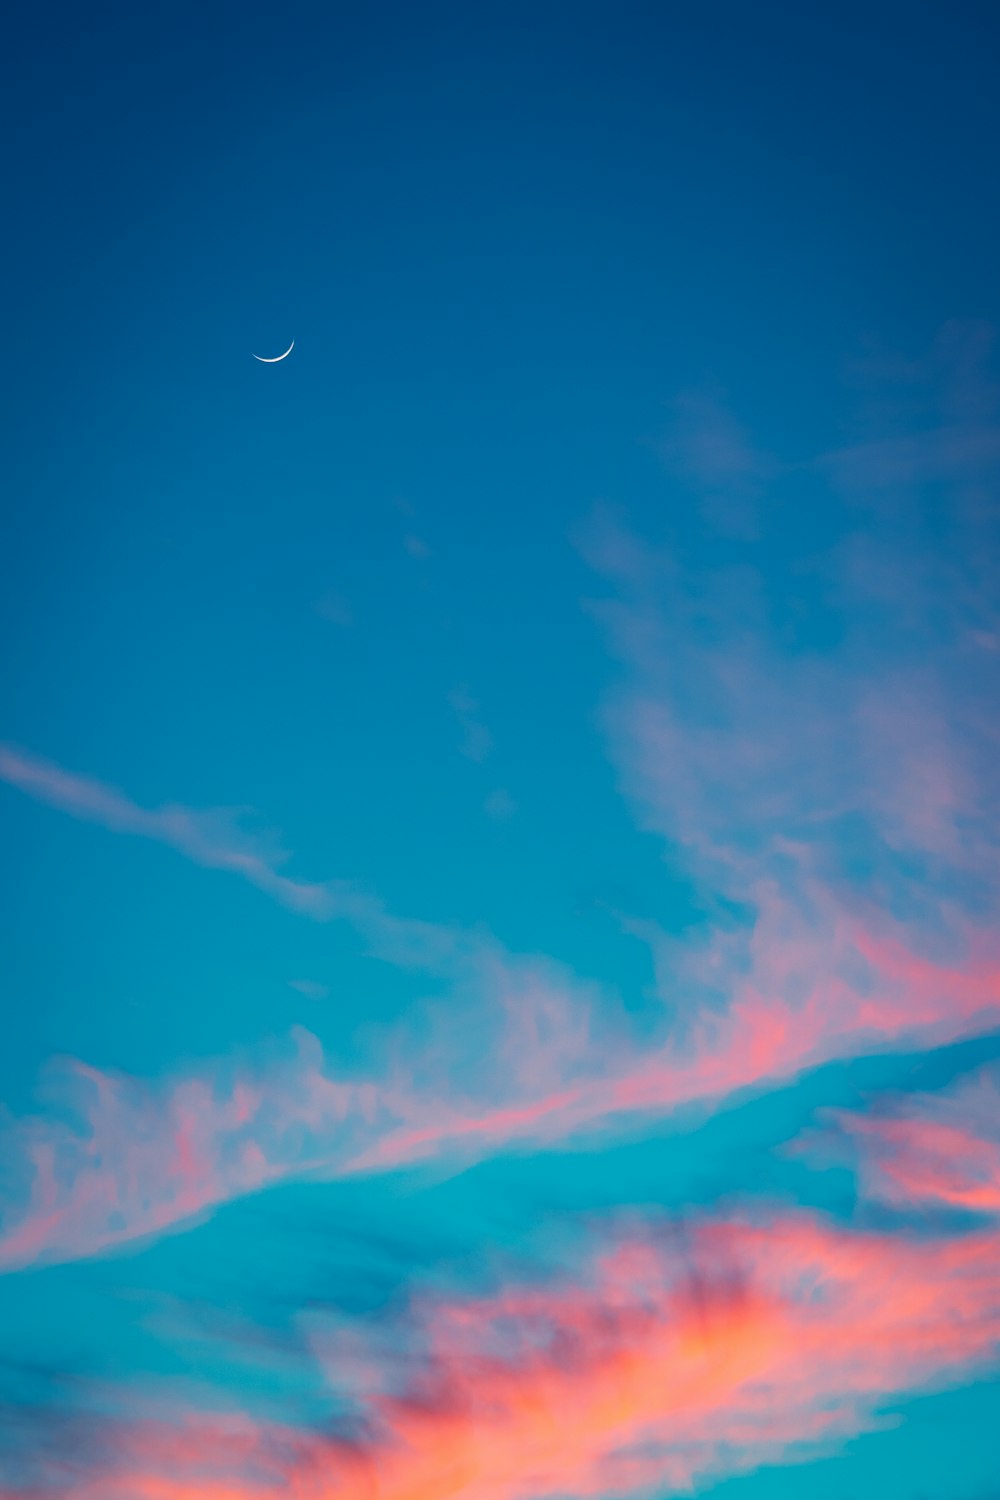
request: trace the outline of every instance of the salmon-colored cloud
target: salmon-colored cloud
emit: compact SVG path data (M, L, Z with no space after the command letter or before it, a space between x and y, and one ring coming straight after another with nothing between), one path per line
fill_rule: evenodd
M913 1095L866 1114L844 1111L828 1112L838 1129L855 1142L859 1152L859 1172L867 1193L906 1206L947 1206L991 1215L1000 1214L1000 1089L995 1068L986 1068L951 1091L938 1095Z
M1000 1356L1000 1243L995 1230L952 1239L906 1240L836 1228L813 1216L801 1214L753 1222L706 1221L690 1228L683 1244L661 1232L603 1232L577 1272L536 1285L510 1284L487 1296L423 1301L408 1311L423 1353L387 1370L382 1387L359 1398L357 1437L347 1440L330 1429L283 1427L235 1416L106 1422L97 1463L54 1474L39 1463L39 1495L56 1479L66 1500L324 1500L527 1500L531 1497L637 1495L683 1488L704 1477L807 1456L867 1426L887 1402L904 1394L972 1377ZM336 1375L336 1345L324 1351L327 1372Z

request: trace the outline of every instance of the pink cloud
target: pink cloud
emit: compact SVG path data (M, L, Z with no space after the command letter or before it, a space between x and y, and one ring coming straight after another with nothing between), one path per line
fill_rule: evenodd
M581 1266L539 1285L507 1283L488 1296L418 1300L409 1310L406 1361L392 1343L372 1349L374 1381L354 1394L364 1438L348 1442L324 1432L207 1413L98 1421L100 1459L54 1471L42 1454L37 1465L43 1485L58 1478L66 1500L126 1500L136 1494L166 1500L271 1500L290 1493L315 1500L449 1500L516 1500L559 1495L647 1495L770 1463L802 1460L871 1425L889 1402L913 1392L970 1379L995 1364L1000 1353L1000 1242L994 1229L960 1238L916 1241L834 1228L815 1216L798 1214L755 1221L705 1221L690 1227L684 1244L658 1230L597 1230ZM340 1343L316 1333L313 1350L333 1388L340 1384Z
M996 1066L986 1068L954 1089L939 1095L917 1095L892 1101L872 1113L828 1112L828 1118L857 1146L859 1171L867 1194L905 1206L945 1206L994 1215L1000 1214L1000 1088Z
M62 1109L8 1124L4 1133L8 1178L0 1266L9 1270L39 1260L77 1258L164 1231L227 1202L293 1177L373 1172L437 1158L475 1159L516 1145L553 1146L579 1133L619 1129L636 1114L662 1117L687 1106L713 1107L748 1089L774 1084L827 1060L899 1043L947 1040L995 1025L1000 1015L1000 967L988 954L958 963L936 963L910 952L898 937L874 936L856 923L834 922L821 942L778 902L769 909L763 909L749 952L738 965L722 954L728 1007L700 1004L663 1044L638 1048L622 1025L609 1026L602 1009L549 966L481 956L474 990L480 1022L471 1031L456 1025L454 1012L429 1013L426 1026L382 1039L381 1065L365 1074L337 1077L315 1038L300 1030L291 1056L241 1069L216 1065L194 1076L150 1084L68 1063L59 1074ZM494 1032L483 1032L483 1013L497 1018Z
M606 1058L602 1072L586 1071L531 1098L492 1109L447 1104L443 1095L433 1121L389 1131L346 1165L349 1172L392 1167L478 1141L483 1151L516 1141L552 1144L585 1130L605 1129L633 1113L665 1115L687 1105L716 1103L748 1090L778 1083L832 1058L854 1056L899 1043L939 1043L990 1029L1000 1020L1000 965L995 960L952 967L909 956L895 944L877 942L860 930L841 934L838 942L818 951L810 943L798 954L792 945L767 947L749 976L733 983L733 997L726 1011L704 1009L689 1022L685 1039L641 1052L622 1048ZM860 964L857 983L846 977L850 959Z
M672 937L651 920L622 915L622 927L652 949L658 995L679 1021L684 1043L653 1052L595 1087L614 1107L664 1108L666 1099L722 1098L836 1057L851 1057L889 1045L928 1047L995 1028L1000 1020L999 882L1000 798L997 661L981 651L970 661L970 632L993 637L999 622L988 563L996 558L996 522L966 487L996 459L995 418L955 397L941 431L888 453L860 442L841 467L818 466L871 507L860 544L841 496L828 496L816 526L834 540L804 554L747 545L738 558L703 529L693 568L689 516L677 534L646 541L606 513L597 515L583 540L585 554L609 585L609 596L592 605L622 670L604 706L607 741L622 792L643 827L662 835L672 864L688 874L706 917L707 936ZM738 491L747 456L722 448L722 468L701 472L708 512L728 462ZM918 493L899 504L900 464ZM946 526L933 486L950 486ZM868 463L876 480L874 497L861 497Z
M389 1105L365 1084L339 1083L326 1074L318 1042L301 1031L294 1055L260 1072L234 1078L223 1069L157 1085L67 1062L48 1081L62 1106L62 1117L39 1116L6 1125L4 1155L19 1186L7 1207L0 1244L0 1268L11 1269L37 1260L68 1260L153 1235L188 1221L220 1203L337 1159L337 1150L350 1150L351 1136ZM67 1112L80 1123L68 1123Z
M222 1065L156 1085L68 1069L78 1127L55 1112L8 1125L10 1173L0 1264L84 1255L154 1233L292 1175L373 1171L451 1154L470 1159L517 1144L552 1145L580 1132L616 1128L630 1115L717 1104L829 1060L896 1045L927 1046L982 1032L1000 1021L1000 954L996 940L1000 739L989 704L998 661L982 653L967 667L969 631L993 629L996 611L977 571L976 514L955 504L958 541L944 557L930 549L914 572L890 505L870 529L869 572L859 580L856 551L838 543L819 570L835 598L905 605L905 638L865 616L836 651L785 648L762 575L743 565L687 573L667 546L652 546L607 521L593 528L589 551L616 593L597 608L624 667L606 722L623 789L645 825L661 833L697 879L714 926L708 940L670 938L649 922L628 927L652 946L664 1016L656 1041L639 1047L607 999L541 961L512 958L486 935L398 917L347 883L301 884L280 873L285 856L242 832L231 815L170 806L146 810L119 791L10 748L0 749L0 776L39 800L102 826L165 843L195 862L236 873L295 911L350 921L381 958L444 976L451 1004L382 1039L380 1060L362 1077L341 1080L302 1033L298 1057L237 1072ZM695 445L705 483L745 476L753 464L731 433L729 446ZM477 1015L474 1049L463 1040L464 1005Z
M940 922L942 901L973 902L984 924L998 911L997 851L1000 844L999 661L981 646L1000 635L995 585L998 537L992 494L1000 458L1000 389L986 365L992 341L980 326L948 327L925 362L894 370L904 389L891 391L892 431L887 431L885 389L874 389L870 411L861 411L855 437L839 453L792 465L815 474L818 493L809 498L815 525L805 532L780 495L760 509L761 538L736 549L719 545L710 520L720 492L734 498L760 466L751 444L711 402L687 400L672 453L703 494L675 528L669 515L660 534L640 538L606 513L595 517L582 540L586 557L611 586L611 596L593 605L623 672L604 708L609 746L623 791L645 826L662 834L705 891L752 903L762 880L778 881L790 900L800 879L802 853L830 885L861 883L853 856L860 849L882 906Z

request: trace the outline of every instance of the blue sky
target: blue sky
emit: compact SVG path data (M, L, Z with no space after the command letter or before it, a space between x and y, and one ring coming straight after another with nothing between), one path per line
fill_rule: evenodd
M273 1500L278 1495L489 1500L701 1494L993 1500L1000 1334L1000 1075L997 494L1000 453L996 22L991 6L454 5L123 7L17 17L9 36L8 439L1 565L4 1048L0 1049L0 1497L4 1500Z

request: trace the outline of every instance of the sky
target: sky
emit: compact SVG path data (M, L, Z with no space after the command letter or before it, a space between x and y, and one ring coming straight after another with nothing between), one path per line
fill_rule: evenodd
M793 1500L997 1500L1000 1366L1000 281L998 11L990 4L605 3L109 4L21 8L7 23L3 90L7 220L0 661L0 1500Z

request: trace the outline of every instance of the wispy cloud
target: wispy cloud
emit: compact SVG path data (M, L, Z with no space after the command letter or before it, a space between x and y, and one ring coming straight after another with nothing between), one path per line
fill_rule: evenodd
M516 960L489 946L444 954L442 935L401 924L395 950L381 925L378 942L400 962L446 963L457 984L448 1006L380 1041L379 1053L392 1060L368 1072L341 1074L309 1032L297 1031L292 1053L240 1068L223 1064L155 1086L67 1062L46 1085L52 1111L7 1124L3 1137L7 1176L0 1268L86 1256L167 1230L224 1203L293 1177L369 1173L436 1159L472 1161L511 1147L552 1146L584 1133L618 1131L631 1116L664 1117L684 1107L716 1105L836 1057L849 1057L903 1041L913 1045L974 1034L1000 1021L1000 967L987 959L946 967L915 955L890 935L845 927L827 934L824 945L805 939L780 907L755 932L749 971L738 977L741 961L724 971L726 1004L696 1000L682 1029L673 1028L661 1044L640 1044L599 998L542 960ZM465 1006L476 1025L458 1025Z
M796 1149L805 1152L851 1143L866 1194L906 1207L946 1207L1000 1216L1000 1070L993 1064L962 1080L957 1087L936 1095L906 1095L877 1100L868 1111L827 1111L828 1134L807 1135Z
M170 848L197 865L237 875L288 909L322 922L340 918L356 928L376 955L406 968L449 969L482 946L482 935L418 919L400 918L389 912L378 897L357 884L343 879L314 882L299 881L280 873L291 857L274 836L255 833L242 826L249 809L194 809L177 803L146 809L117 788L9 744L0 744L0 779L49 807L113 832L144 838Z
M200 866L235 873L284 906L321 921L335 913L336 899L329 886L295 880L280 873L289 856L271 840L257 836L239 826L245 810L221 809L196 810L176 803L150 809L138 805L122 792L91 777L78 774L10 745L0 745L0 778L35 799L79 819L119 833L131 834L169 847Z
M595 608L621 665L620 683L607 708L608 740L624 791L642 824L659 832L696 884L707 920L682 939L645 920L629 929L652 949L663 1016L641 1039L609 995L539 958L512 956L488 933L397 916L350 882L301 883L281 873L285 855L244 832L233 815L170 806L146 810L115 789L8 747L0 751L0 777L79 818L168 845L196 863L234 872L297 912L349 921L382 960L434 974L444 983L439 1003L383 1039L375 1064L346 1078L303 1033L292 1057L263 1056L251 1067L221 1064L153 1086L68 1065L62 1107L7 1125L8 1181L0 1259L5 1266L85 1255L155 1233L293 1175L365 1173L438 1158L468 1159L618 1129L627 1118L718 1105L826 1062L891 1046L930 1047L1000 1024L1000 947L995 936L1000 783L995 701L1000 701L1000 656L976 643L1000 634L986 572L1000 557L995 516L971 476L993 460L977 437L972 469L949 438L915 442L917 499L904 506L881 486L883 436L869 425L845 470L827 455L817 467L833 475L819 554L811 537L777 552L766 532L735 563L709 550L694 569L665 536L651 542L606 515L592 523L585 548L611 589ZM935 367L943 421L981 434L994 410L953 347ZM873 509L859 537L850 518L862 500ZM866 489L859 454L868 447L874 470ZM474 704L464 696L455 710L476 724ZM725 462L733 473L748 468L734 448ZM477 1017L467 1045L460 1017Z
M527 1500L533 1496L660 1493L767 1463L800 1461L875 1423L882 1408L897 1397L969 1378L990 1366L1000 1349L1000 1244L995 1231L909 1242L898 1235L857 1233L803 1213L736 1220L706 1216L677 1235L668 1224L595 1225L576 1263L540 1281L507 1279L485 1295L418 1297L394 1315L393 1329L337 1327L332 1338L314 1317L309 1337L332 1407L350 1401L349 1439L331 1429L208 1411L116 1418L96 1413L92 1451L61 1466L60 1476L74 1500L120 1500L138 1493L188 1500L209 1494L232 1500L275 1500L278 1495L419 1497L464 1496L471 1500ZM38 1483L56 1478L44 1451L33 1463Z
M489 934L399 916L347 881L302 886L282 873L284 859L223 815L140 807L122 793L8 748L0 774L38 799L115 830L158 840L198 863L232 871L296 910L348 920L380 958L436 976L438 998L374 1041L367 1061L345 1069L310 1036L148 1082L67 1062L52 1069L38 1115L4 1121L3 1269L92 1255L196 1221L220 1205L300 1176L345 1177L423 1162L466 1163L503 1150L547 1150L571 1139L611 1140L625 1123L726 1104L830 1060L969 1037L1000 1025L997 857L1000 800L995 709L1000 624L987 573L998 557L995 514L981 498L993 451L977 437L958 452L951 432L990 429L989 401L949 374L935 439L869 427L809 469L826 483L818 525L777 546L766 503L768 472L732 439L724 463L687 456L689 482L704 484L710 509L728 485L753 504L755 533L737 557L711 547L699 554L606 517L592 524L586 550L609 587L596 609L620 666L606 714L607 740L627 803L692 880L705 921L683 935L626 915L625 928L653 950L661 1012L639 1031L612 994L543 958L514 956ZM497 1274L488 1292L410 1297L356 1328L301 1315L327 1404L312 1390L308 1416L211 1415L211 1402L155 1420L105 1406L92 1459L59 1469L43 1449L34 1473L78 1500L189 1499L271 1500L288 1493L412 1500L529 1500L542 1496L660 1493L768 1462L791 1461L872 1425L890 1400L993 1370L1000 1352L1000 1256L995 1082L987 1075L949 1095L880 1102L832 1121L888 1231L866 1232L806 1212L695 1213L684 1232L589 1224L586 1243L537 1278Z
M182 1224L223 1202L320 1167L333 1168L370 1138L370 1133L407 1115L407 1101L395 1098L391 1086L335 1079L325 1068L321 1046L308 1032L298 1031L290 1054L261 1067L235 1073L230 1066L156 1086L68 1061L54 1067L47 1082L50 1096L59 1100L63 1120L39 1117L8 1125L4 1133L5 1157L25 1199L5 1205L0 1264L5 1270L40 1260L63 1260L93 1253Z
M995 963L995 920L1000 911L1000 737L994 705L1000 700L1000 619L994 586L1000 546L997 511L989 500L996 478L1000 408L996 386L981 364L988 350L980 330L952 329L924 367L906 368L907 401L894 403L890 432L876 396L858 424L858 441L799 468L828 481L810 500L808 524L781 498L761 502L761 534L737 552L711 544L712 526L687 517L681 539L666 521L660 534L644 537L607 511L595 515L583 539L584 552L609 588L591 607L622 667L604 708L608 743L623 791L642 825L663 836L675 865L690 875L714 933L702 952L661 935L653 944L670 954L672 973L692 973L722 1002L750 982L777 1012L792 993L817 995L829 975L855 989L846 932L892 933L914 966L949 967L962 953ZM709 507L728 466L738 490L752 461L723 446L724 465L688 466ZM927 1015L921 984L902 982L898 1005ZM865 1007L847 1000L841 1013L860 1018Z

